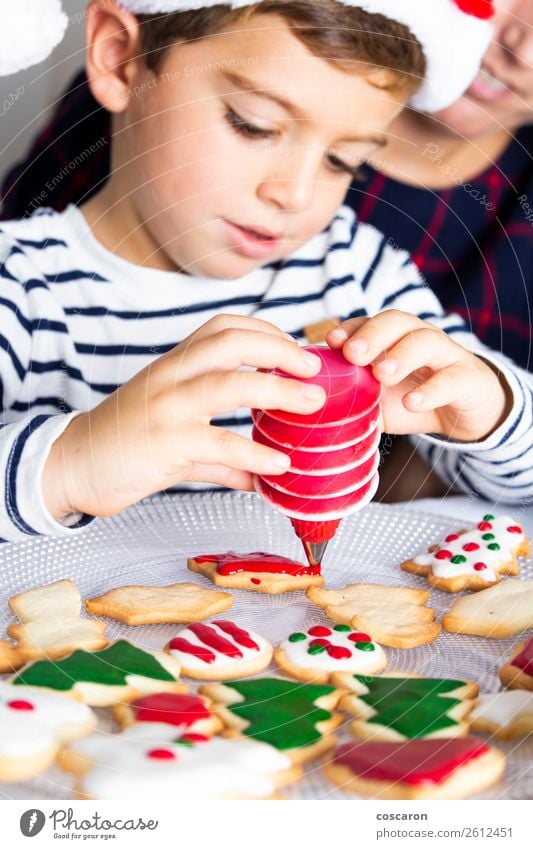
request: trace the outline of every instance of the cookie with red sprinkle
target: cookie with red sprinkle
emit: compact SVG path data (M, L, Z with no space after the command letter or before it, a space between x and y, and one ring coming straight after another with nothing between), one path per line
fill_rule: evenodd
M477 591L485 589L500 581L502 575L519 575L518 558L530 556L530 545L522 527L512 518L508 516L497 517L492 514L486 514L480 522L473 528L448 534L439 544L430 547L428 554L418 555L402 563L401 567L404 571L426 577L430 585L446 592L455 593L467 589Z
M305 590L310 587L322 587L323 581L319 566L309 566L282 556L262 552L238 553L230 551L225 553L198 555L188 560L188 569L209 579L216 586L237 589L242 589L269 594L277 594L301 590Z

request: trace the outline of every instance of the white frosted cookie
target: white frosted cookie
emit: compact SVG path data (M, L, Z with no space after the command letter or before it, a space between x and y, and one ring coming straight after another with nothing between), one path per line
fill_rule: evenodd
M268 666L272 657L272 646L268 641L256 632L244 628L229 620L216 620L208 624L198 623L189 625L164 647L181 664L181 673L192 678L206 680L223 680L245 677L261 670Z
M333 673L342 671L365 674L372 674L383 670L387 663L385 653L379 644L373 641L369 635L355 630L345 624L338 624L333 626L315 625L304 631L294 632L276 648L274 656L277 664L284 673L299 680L320 683L327 683Z
M182 734L170 725L154 723L139 723L116 735L95 734L71 747L62 759L67 768L79 775L78 797L97 799L180 800L207 799L262 799L272 797L277 785L300 776L286 755L266 743L246 739L232 740L204 737L198 734Z
M487 732L505 740L520 736L526 735L533 732L533 693L519 690L480 695L471 716L473 730L479 732Z
M87 705L54 693L32 691L0 681L0 781L16 781L28 778L44 770L54 761L59 747L91 732L96 724L96 717Z
M530 549L529 542L522 528L512 517L506 516L497 517L487 513L475 528L455 533L448 534L442 542L431 548L428 554L418 555L400 565L404 571L426 577L430 585L447 592L459 592L465 589L482 590L500 581L502 575L519 575L518 557L529 557Z

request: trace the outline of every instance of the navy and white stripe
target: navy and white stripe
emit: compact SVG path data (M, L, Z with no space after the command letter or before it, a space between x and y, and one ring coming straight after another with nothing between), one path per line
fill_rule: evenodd
M423 436L419 441L428 450L435 444L447 450L434 452L437 472L466 491L476 491L491 499L518 502L533 495L533 427L532 377L482 347L456 315L444 316L437 300L405 253L394 249L376 229L357 222L351 209L342 206L332 224L285 260L259 268L240 279L218 280L138 267L110 253L95 240L80 210L71 206L63 213L41 212L21 221L3 222L0 228L0 386L2 415L0 437L0 478L5 482L0 497L0 538L15 540L31 534L66 534L74 532L51 519L43 505L38 482L51 445L77 412L91 409L155 358L171 348L206 321L221 312L260 317L303 340L305 326L332 317L370 315L393 308L411 312L439 325L464 346L478 350L502 369L512 389L515 403L507 421L484 443L465 446ZM239 410L219 423L247 436L250 429L249 410Z

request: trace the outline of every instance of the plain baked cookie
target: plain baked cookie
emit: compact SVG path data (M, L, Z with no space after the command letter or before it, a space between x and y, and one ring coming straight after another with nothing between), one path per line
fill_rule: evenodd
M178 660L181 666L181 674L192 678L204 680L223 680L246 677L262 670L270 663L273 650L271 644L257 632L246 629L229 620L215 620L208 624L200 623L192 624L183 630L165 646L165 650Z
M319 566L307 566L284 557L258 552L243 554L230 552L223 554L198 555L188 560L188 569L206 577L218 586L236 589L245 589L261 593L276 594L307 589L309 587L319 587L324 585Z
M429 590L374 584L352 584L338 590L312 588L307 591L307 597L314 603L325 610L326 616L336 623L347 624L359 631L370 634L380 644L397 648L411 648L431 642L439 635L441 627L435 620L435 611L425 606L429 596Z
M104 623L80 617L81 605L81 597L77 586L70 580L62 580L26 591L9 599L9 607L22 623L8 625L7 634L17 641L17 649L26 660L44 658L53 659L63 657L78 648L93 651L101 649L108 645L108 641L104 634L106 627Z
M507 740L533 733L533 693L519 690L480 695L471 716L473 730L477 732L492 734L503 740Z
M162 587L146 586L126 586L110 590L101 596L86 601L87 611L91 614L115 619L129 625L140 625L166 623L186 624L203 620L226 610L232 606L233 598L230 594L211 590L191 582L183 582Z
M268 744L245 739L237 740L204 737L198 734L180 733L170 725L154 723L138 723L116 735L94 734L64 751L61 761L62 767L78 775L78 798L100 799L171 800L175 803L195 799L268 799L274 795L276 787L298 778L300 774L287 756Z
M329 682L333 673L345 670L370 674L381 671L386 667L387 659L381 646L373 641L369 635L354 630L348 625L338 624L331 627L316 624L305 631L294 632L276 648L274 655L275 660L282 673L299 680L324 684Z
M203 685L199 691L212 700L217 714L224 722L227 736L245 736L266 742L288 755L294 764L302 764L330 750L336 744L336 739L330 732L342 722L342 717L332 713L343 693L330 686L296 682L278 678L257 678L252 680Z
M0 640L0 673L6 673L15 671L24 665L26 661L23 655L15 645L5 640Z
M419 555L401 564L404 571L426 577L430 585L441 590L452 593L459 592L465 589L477 591L482 590L500 581L502 575L519 575L518 558L530 556L529 542L522 528L515 520L507 516L497 517L487 513L475 528L448 534L442 542L431 547L428 554Z
M80 699L93 706L107 706L120 702L130 701L143 694L162 691L179 692L187 691L186 686L177 680L180 672L179 663L167 653L145 651L122 639L100 652L93 653L77 650L67 657L54 661L43 660L31 662L10 680L23 693L33 692L35 688L43 688Z
M473 709L479 685L462 680L420 677L416 676L402 677L400 673L390 676L371 676L337 672L332 679L332 684L349 692L341 699L340 707L356 717L351 726L352 732L359 738L399 741L410 739L432 739L465 736L469 729L468 713Z
M473 737L465 737L442 740L410 740L406 742L370 742L348 743L341 746L324 769L328 778L343 790L373 798L406 800L459 799L478 793L498 781L504 772L505 758L500 751Z
M508 580L476 594L457 599L443 618L442 624L446 631L500 639L518 634L523 630L533 628L533 580Z
M152 722L168 724L179 728L189 733L211 736L221 730L222 726L221 720L213 714L210 708L210 701L206 698L194 693L182 693L160 692L141 697L128 704L118 704L113 707L113 715L121 727L125 728L135 723L146 722Z
M21 781L43 771L53 763L60 747L85 735L90 734L96 724L96 717L87 705L54 693L29 691L2 681L0 685L0 781Z
M533 691L533 638L532 638L514 647L512 658L500 669L500 679L503 685L510 689L520 689Z

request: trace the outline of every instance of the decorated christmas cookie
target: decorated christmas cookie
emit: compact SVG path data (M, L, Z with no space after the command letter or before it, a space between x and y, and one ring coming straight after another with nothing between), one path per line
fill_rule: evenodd
M370 673L378 672L385 668L387 661L382 648L367 634L354 630L348 625L339 624L331 626L315 625L306 630L292 633L277 648L274 655L276 663L285 674L300 680L318 683L329 683L332 673L344 670L353 672Z
M458 592L465 589L482 590L501 580L501 575L519 575L518 557L529 557L530 546L522 528L515 520L508 516L498 517L487 513L474 529L448 534L441 543L432 547L427 555L419 555L401 564L401 568L405 571L427 577L429 584L447 592Z
M308 566L281 556L259 552L240 554L234 553L198 555L188 560L188 569L205 576L218 586L249 590L271 594L276 594L322 586L323 582L319 566Z
M87 705L53 693L28 691L3 681L0 684L0 781L14 781L26 779L44 770L54 761L59 747L90 733L96 725L96 717Z
M512 689L520 689L533 691L533 637L515 647L512 658L504 665L500 671L500 679L505 687Z
M399 648L409 648L432 642L439 635L441 627L435 620L435 611L425 606L429 596L429 591L407 587L389 586L374 584L352 584L339 590L312 588L307 591L308 598L314 603L325 610L326 616L334 622L349 625L358 631L371 635L373 639L383 645Z
M202 686L201 693L213 700L217 713L225 724L228 735L242 735L268 743L278 749L289 754L293 763L301 764L323 753L335 745L336 740L329 732L342 722L342 718L331 713L343 693L329 686L312 684L303 684L279 678L258 678L251 680L229 682L225 684L211 684Z
M168 724L186 731L188 733L195 733L207 736L211 736L219 731L222 727L222 721L211 712L208 699L197 694L184 693L161 692L144 696L128 704L117 704L113 709L113 714L123 729L135 723L147 722Z
M182 674L193 678L207 680L224 680L249 676L265 668L269 664L272 657L272 646L268 641L258 634L228 620L216 620L208 624L192 624L183 630L164 647L180 663Z
M480 695L471 716L472 722L472 729L477 732L493 734L501 739L506 740L525 735L533 732L533 693L519 690Z
M333 676L333 684L350 691L341 701L341 707L357 717L350 727L356 736L366 739L398 740L444 738L464 736L468 733L469 724L467 715L474 705L474 699L478 690L477 685L462 680L410 677L352 675L348 673L338 673Z
M348 743L341 746L324 769L328 778L343 789L363 796L382 799L456 799L475 794L496 782L503 774L505 762L504 754L473 737L440 740L410 740L406 742L370 742Z
M278 785L298 777L298 773L287 756L270 745L246 739L232 740L216 738L212 739L191 733L181 734L172 725L152 723L139 723L116 735L95 734L71 747L62 759L62 766L79 775L79 797L96 799L182 800L205 799L260 799L272 797Z
M129 701L143 694L162 691L179 692L186 691L186 686L177 681L180 671L179 663L168 654L161 652L147 652L122 639L102 651L94 653L77 650L67 657L56 661L36 661L26 666L11 681L24 693L23 687L45 688L78 698L93 706L107 706L120 702Z

